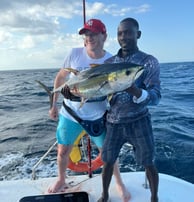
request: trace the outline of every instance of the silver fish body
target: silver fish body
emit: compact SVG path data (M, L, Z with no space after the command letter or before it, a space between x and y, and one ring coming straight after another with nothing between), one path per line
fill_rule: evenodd
M130 87L141 74L143 73L144 67L136 64L126 63L115 63L111 64L104 64L96 66L80 72L70 68L66 68L65 70L74 73L75 75L67 80L65 83L52 91L46 86L41 82L36 80L45 91L49 94L50 102L50 107L52 107L53 99L53 94L56 92L61 92L62 88L66 85L68 85L72 94L81 98L81 106L88 100L103 97L117 92L122 91Z
M70 89L70 92L76 96L81 97L86 99L102 97L116 92L124 90L132 85L135 80L142 74L144 68L142 66L134 64L128 63L115 63L113 64L103 64L86 70L79 73L71 78L61 86L58 88L53 90L53 92L60 92L64 85L68 85Z

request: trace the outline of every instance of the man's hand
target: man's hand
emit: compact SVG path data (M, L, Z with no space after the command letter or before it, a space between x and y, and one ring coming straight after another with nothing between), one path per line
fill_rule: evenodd
M66 85L62 88L61 93L64 97L64 98L69 99L71 100L72 98L72 94L71 94L69 86Z
M51 119L56 121L58 118L58 109L56 105L53 105L51 109L49 111L49 115Z
M134 84L131 84L133 85L125 90L125 91L129 93L137 98L141 97L142 93L142 90L139 88Z

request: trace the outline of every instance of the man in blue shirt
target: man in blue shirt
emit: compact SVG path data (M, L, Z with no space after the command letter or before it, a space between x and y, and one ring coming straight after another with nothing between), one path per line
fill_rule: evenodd
M121 47L117 54L106 61L106 63L114 63L125 62L138 64L144 66L144 72L135 82L132 86L124 91L114 94L110 101L110 109L107 115L107 133L102 151L102 159L104 163L102 178L103 182L103 189L102 196L97 202L107 202L109 199L109 195L108 191L112 176L113 170L113 166L119 154L121 148L124 143L128 142L133 145L137 163L145 167L147 177L149 182L151 194L151 202L158 202L158 187L159 179L158 172L154 164L154 140L152 131L151 118L147 105L157 105L161 97L160 90L160 71L159 64L156 58L143 52L138 49L137 42L141 35L138 22L132 18L126 18L120 22L117 34L118 41Z

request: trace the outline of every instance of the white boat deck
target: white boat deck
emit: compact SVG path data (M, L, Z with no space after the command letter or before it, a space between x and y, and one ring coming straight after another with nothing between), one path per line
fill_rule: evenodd
M36 180L24 180L4 181L0 181L0 202L19 202L20 199L25 196L45 194L47 189L57 178L43 178ZM159 174L160 179L159 186L159 202L194 202L194 184L185 181L168 175L163 174ZM68 189L68 192L84 191L88 192L89 196L89 200L92 202L96 202L99 197L100 197L102 188L101 183L101 175L94 175L91 179L86 175L80 175L76 176L69 176L67 181L72 187ZM130 172L128 173L122 173L123 180L132 196L130 202L150 202L150 190L146 189L142 186L145 182L145 172ZM121 201L116 189L115 184L114 178L113 176L110 188L110 196L111 202L117 202Z

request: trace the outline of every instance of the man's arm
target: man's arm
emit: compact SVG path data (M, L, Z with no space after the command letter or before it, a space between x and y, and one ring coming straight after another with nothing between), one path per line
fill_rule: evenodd
M54 88L57 88L63 84L64 84L65 79L68 75L69 74L68 72L63 69L65 68L61 68L59 72L57 74L55 78L54 84ZM58 116L57 101L60 93L54 93L53 98L52 108L49 111L49 115L51 119L56 120L57 120Z

